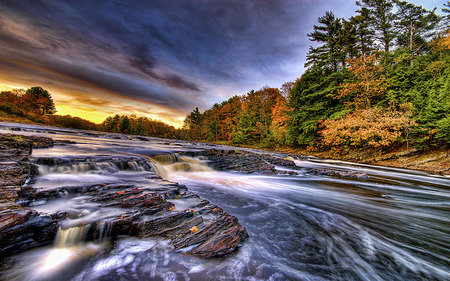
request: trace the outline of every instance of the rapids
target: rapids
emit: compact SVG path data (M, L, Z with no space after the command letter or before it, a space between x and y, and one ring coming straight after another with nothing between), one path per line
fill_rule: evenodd
M122 237L115 241L108 241L108 223L104 224L99 236L94 242L83 241L84 223L93 217L109 218L121 210L112 208L106 212L73 191L61 198L35 203L31 208L43 212L67 211L72 217L61 225L53 246L41 247L16 254L8 259L8 268L2 268L0 275L1 280L450 280L450 178L422 172L311 158L304 160L294 159L296 166L282 169L295 170L299 175L246 175L234 172L219 172L208 167L206 159L191 158L181 155L188 151L197 151L213 147L230 148L189 142L150 138L145 141L138 137L37 126L0 123L0 133L9 133L8 127L19 127L18 134L47 136L59 140L70 140L77 143L63 143L52 148L33 150L32 158L39 167L40 174L29 184L38 189L54 189L63 187L68 190L86 185L108 183L145 185L155 172L165 179L182 184L236 217L247 230L250 236L238 251L226 257L203 260L174 251L164 239ZM340 178L310 173L311 169L365 173L366 178Z

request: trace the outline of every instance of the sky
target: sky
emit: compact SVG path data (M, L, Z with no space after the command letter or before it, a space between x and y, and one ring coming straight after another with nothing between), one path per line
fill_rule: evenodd
M186 115L196 107L204 110L235 95L243 95L253 89L257 90L266 86L279 87L285 82L293 81L303 73L306 54L311 43L307 36L320 16L331 10L338 17L350 17L357 8L354 0L141 0L110 0L106 1L88 0L1 0L0 5L0 90L41 86L50 92L56 104L57 114L77 116L99 123L108 116L116 114L133 114L163 121L176 127L180 127ZM429 8L436 6L440 9L446 1L416 0L411 2Z

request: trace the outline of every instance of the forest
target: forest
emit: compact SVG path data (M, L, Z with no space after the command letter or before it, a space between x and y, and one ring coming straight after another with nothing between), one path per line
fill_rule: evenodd
M436 14L437 8L431 11L405 1L375 0L356 1L358 9L350 19L338 18L330 10L320 17L308 36L312 43L307 54L306 70L296 81L284 83L280 89L268 87L242 95L237 95L202 112L197 107L185 118L183 128L188 139L193 140L255 146L267 148L302 147L311 151L331 149L337 151L354 148L374 148L386 150L398 147L412 147L427 148L450 147L450 1L441 6L443 16Z
M37 86L26 89L14 89L10 91L4 91L0 93L0 117L4 116L8 117L21 118L37 123L76 129L102 131L107 132L169 138L183 138L184 136L181 130L160 121L134 115L116 115L107 117L101 124L97 124L79 117L74 117L70 115L55 115L56 111L55 104L50 93L41 87Z

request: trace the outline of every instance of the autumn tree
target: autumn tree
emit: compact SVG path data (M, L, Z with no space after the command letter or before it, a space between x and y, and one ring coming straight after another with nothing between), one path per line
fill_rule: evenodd
M401 141L401 136L413 126L418 125L408 115L408 113L394 110L385 110L377 107L362 109L349 114L344 118L336 120L327 120L322 123L324 129L320 131L326 146L342 146L363 147L367 146L374 147L388 147L396 142Z
M349 70L353 75L353 81L348 82L343 84L341 88L338 92L337 98L341 99L344 98L351 98L346 103L353 106L358 109L361 108L369 108L371 105L371 99L383 93L385 89L384 83L385 81L385 77L382 73L383 69L378 58L376 53L369 56L361 55L360 57L347 61L350 65Z
M38 87L33 87L28 89L25 94L21 97L21 101L32 111L40 115L50 114L54 114L56 111L55 105L51 96L49 92L43 88L36 86Z
M288 113L291 109L287 107L287 102L283 95L277 98L276 104L272 106L272 120L270 128L273 137L276 144L286 143L288 138L288 131L289 117Z

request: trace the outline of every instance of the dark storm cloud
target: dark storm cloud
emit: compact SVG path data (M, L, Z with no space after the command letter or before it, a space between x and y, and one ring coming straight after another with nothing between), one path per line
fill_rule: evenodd
M261 78L275 76L286 71L282 66L291 61L302 48L307 49L308 42L301 43L306 32L302 30L301 19L309 17L306 1L279 1L275 0L233 1L167 0L151 1L20 1L3 0L1 7L2 20L1 35L1 51L2 61L8 61L7 66L2 64L2 71L27 67L43 72L48 79L52 74L56 80L60 75L76 84L103 90L125 98L187 111L197 105L208 107L214 102L214 94L206 91L233 81L249 87L262 87L271 81L254 81Z

